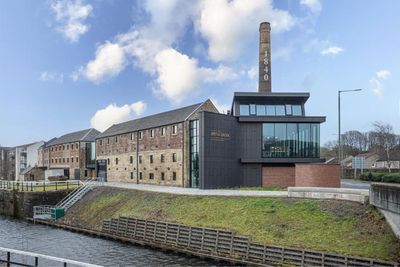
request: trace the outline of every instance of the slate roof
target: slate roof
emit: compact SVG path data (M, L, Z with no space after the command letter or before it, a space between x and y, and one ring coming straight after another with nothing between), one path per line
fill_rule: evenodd
M95 139L100 133L100 132L92 128L88 129L87 129L79 131L66 134L52 141L48 142L46 146L50 146L67 143L79 141L84 142L91 142L95 141Z
M125 122L119 124L115 124L102 133L103 134L98 135L96 139L101 138L127 133L135 131L147 129L176 123L185 121L187 117L203 104L204 102L200 103L173 110L156 114L133 120Z

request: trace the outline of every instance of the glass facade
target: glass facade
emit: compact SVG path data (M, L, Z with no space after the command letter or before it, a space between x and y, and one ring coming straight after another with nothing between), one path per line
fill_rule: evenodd
M189 122L190 134L190 175L191 187L194 188L198 188L199 186L199 120L194 120Z
M267 158L319 158L320 154L320 127L318 123L263 123L262 136L263 136L262 151L262 157Z
M296 104L279 104L275 105L253 104L240 104L240 109L239 107L240 115L241 116L303 116L303 110L302 105Z
M95 142L90 142L92 143L86 143L86 167L89 168L95 168L96 160L96 149Z

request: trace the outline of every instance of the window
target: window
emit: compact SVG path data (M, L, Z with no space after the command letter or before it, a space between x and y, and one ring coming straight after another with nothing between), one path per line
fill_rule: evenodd
M62 150L65 150L65 145L63 145L62 148Z
M142 177L142 172L139 172L139 179L142 180L143 176Z
M71 150L75 149L74 148L74 144L71 144Z
M55 160L51 159L51 163L54 163L54 161Z
M161 130L161 136L165 136L165 127L162 127Z
M292 105L292 115L295 116L300 116L304 115L302 113L302 106L300 105Z
M67 150L69 150L69 145L67 143Z
M53 147L52 146L51 151L53 151Z
M177 162L177 157L176 153L173 153L172 156L172 160L173 162Z
M149 179L152 180L154 179L154 173L149 173Z
M88 170L85 170L84 172L84 176L87 177L88 175Z
M71 158L71 162L73 163L74 162L74 158L72 156Z
M249 110L249 105L240 105L240 115L243 116L248 116L250 115Z
M153 155L150 155L150 162L152 165L153 161Z
M130 178L133 179L133 172L130 172Z
M267 105L266 108L266 112L267 116L275 116L276 114L275 106L273 105Z
M67 160L67 163L69 163L69 158L65 159Z
M139 164L142 164L142 157L143 156L139 155Z
M276 116L285 116L286 112L285 111L285 106L283 105L277 105L275 106L276 110Z
M150 137L153 138L154 136L154 129L150 129L149 132Z
M139 131L139 139L141 140L143 137L143 132L141 131Z
M118 137L116 136L115 136L115 143L119 142L118 141Z
M172 134L177 134L177 125L173 125L172 128Z
M107 162L108 166L110 163L110 159L108 157Z
M320 154L319 149L320 140L319 123L263 123L263 132L262 157L271 158L318 158Z
M118 158L115 158L115 164L118 165Z
M133 161L133 156L130 156L130 162L132 165Z
M79 143L76 143L76 149L79 149Z
M65 158L63 158L63 163L65 163Z
M101 146L103 144L102 140L103 139L99 140L99 145Z
M165 173L163 172L161 172L161 180L165 180Z
M134 140L134 133L131 133L130 138L132 140Z
M161 154L160 157L160 162L163 163L164 163L164 154Z
M110 142L109 138L107 138L107 144L111 143Z
M257 116L265 116L266 114L266 109L265 105L256 105L256 112Z
M77 164L79 161L77 156L76 159Z
M250 115L256 115L256 105L254 104L250 104Z
M288 116L292 115L292 105L288 104L284 106L286 106L286 115L290 115Z
M176 181L177 175L176 171L175 173L174 171L172 174L172 180Z

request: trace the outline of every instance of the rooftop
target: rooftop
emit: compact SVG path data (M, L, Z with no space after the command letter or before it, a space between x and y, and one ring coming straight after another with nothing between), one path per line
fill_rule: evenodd
M100 132L92 128L88 129L87 129L70 133L64 135L58 138L54 138L47 143L46 146L51 146L56 145L73 142L79 141L84 142L93 142L97 136L98 134L99 136Z

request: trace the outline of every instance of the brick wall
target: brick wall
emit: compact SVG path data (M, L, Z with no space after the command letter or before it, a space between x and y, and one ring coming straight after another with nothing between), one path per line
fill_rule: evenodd
M329 187L340 188L340 169L339 165L335 164L296 164L295 173L295 186L300 187Z
M268 187L275 187L284 188L295 185L295 167L293 166L272 166L270 167L262 167L262 185Z

